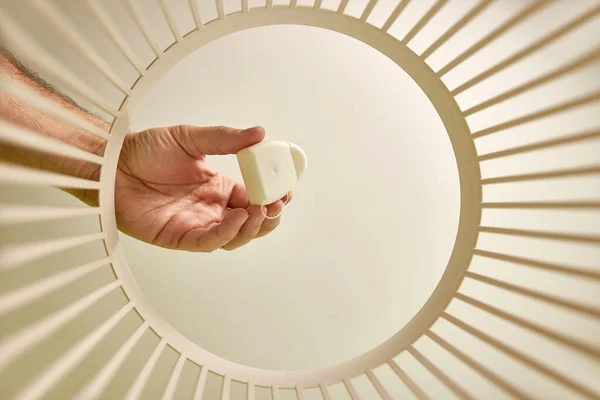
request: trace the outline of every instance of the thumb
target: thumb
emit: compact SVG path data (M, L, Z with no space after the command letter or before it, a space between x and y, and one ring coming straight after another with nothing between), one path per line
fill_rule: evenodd
M265 138L265 129L259 126L242 130L229 127L219 126L214 127L188 127L186 134L187 138L190 142L192 148L204 154L211 155L219 155L234 154L245 148L260 142Z

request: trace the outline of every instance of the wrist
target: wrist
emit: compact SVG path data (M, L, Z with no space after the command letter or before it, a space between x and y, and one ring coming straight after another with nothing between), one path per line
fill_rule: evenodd
M98 182L100 179L101 165L89 162L67 158L62 158L56 165L59 172L80 178ZM107 143L102 140L91 140L86 136L77 140L73 143L76 147L102 157ZM90 206L98 206L99 202L99 193L97 190L79 189L73 189L63 188L64 191L76 197L83 202Z
M101 139L87 135L83 135L78 140L76 146L92 154L103 157L106 148L107 142ZM88 180L99 181L100 177L101 165L90 162L79 161L79 165L75 166L72 170L75 174L77 176Z

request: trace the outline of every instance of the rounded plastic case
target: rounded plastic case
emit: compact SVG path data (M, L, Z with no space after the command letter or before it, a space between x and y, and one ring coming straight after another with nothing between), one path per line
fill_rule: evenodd
M259 143L244 149L237 153L237 158L246 188L249 196L249 200L252 205L268 205L280 199L291 191L304 172L307 164L306 154L298 145L283 141L272 141Z

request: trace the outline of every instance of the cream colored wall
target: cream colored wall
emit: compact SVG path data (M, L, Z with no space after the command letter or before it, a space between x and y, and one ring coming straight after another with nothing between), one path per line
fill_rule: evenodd
M436 112L415 83L391 61L363 44L343 36L313 28L291 27L270 27L236 34L206 46L176 67L149 94L133 118L133 130L182 123L198 125L223 124L242 127L263 124L269 140L288 140L301 145L309 155L309 169L296 189L298 195L284 213L282 226L273 235L234 252L216 252L209 255L171 252L124 238L124 245L134 272L153 302L181 332L210 351L239 362L269 368L301 369L326 365L356 356L384 341L413 316L429 296L442 273L452 247L458 220L458 177L450 143ZM210 164L241 181L235 156L208 159Z
M210 44L185 60L156 85L134 115L132 130L182 123L202 125L221 124L243 127L260 124L267 128L268 139L289 140L300 144L308 153L309 167L277 232L239 251L198 254L167 251L121 236L131 268L152 304L182 333L206 349L231 360L264 368L293 369L321 366L352 357L384 341L414 315L436 285L450 253L456 229L459 205L457 175L450 144L442 125L426 97L405 73L378 52L339 34L300 27L270 27L239 33ZM27 356L11 371L1 374L0 393L11 394L31 376L31 361L39 358L39 370L92 328L92 324L125 301L118 293L58 336ZM593 384L595 365L565 353L557 352L527 333L503 324L458 303L450 308L467 319L505 332L505 339L548 360L563 359L565 370L582 370L582 381ZM580 248L481 235L480 244L566 262L574 259L590 268L597 268L600 254L595 248ZM535 215L497 211L484 214L484 223L568 229L599 233L599 218L544 212ZM3 336L110 279L108 267L64 291L5 320L0 328ZM83 364L51 393L53 398L68 398L103 364L138 321L130 317ZM485 139L480 152L505 144L517 145L550 134L564 134L567 126L592 127L598 123L596 109L589 109L531 130L516 129L499 138ZM34 264L0 280L2 292L40 278L40 272L64 269L101 255L103 249L89 245ZM81 217L71 222L29 225L0 235L0 242L5 243L98 230L98 221ZM28 26L45 46L108 97L117 99L118 93L107 85L56 37L40 34L48 28L33 18ZM60 5L126 80L135 75L122 56L93 30L81 1L59 0ZM473 381L480 398L496 398L499 391L429 342L420 349L438 358L440 365L456 378ZM562 167L597 160L600 149L596 144L575 146L560 160L551 152L519 160L534 170L541 164ZM121 397L157 339L146 334L106 394L107 398ZM37 191L3 186L0 200L49 204L77 204L75 200L56 190ZM476 344L479 354L499 366L521 370L527 381L546 398L566 398L563 391L516 364ZM479 63L496 61L527 37L533 37L552 19L567 11L558 8L500 44L495 53L484 54ZM470 120L475 130L549 100L546 91ZM541 184L506 191L493 188L484 193L484 199L534 199L555 193L557 188ZM573 332L590 331L590 341L600 345L597 324L554 309L550 323ZM117 0L106 0L144 62L153 58L139 31L127 29L133 21ZM548 276L542 286L567 296L574 291L588 291L591 304L600 303L598 286ZM177 356L170 348L162 357L143 398L158 398ZM595 68L554 86L551 92L558 100L565 89L582 92L599 85ZM550 314L549 309L498 291L494 298L508 308L532 317ZM523 77L507 74L477 93L459 98L461 105L475 104L481 98L504 89L507 83ZM600 191L597 183L582 181L563 185L564 197L598 198ZM450 398L450 393L413 361L414 379L439 397ZM576 54L577 47L566 43L528 66L533 75L556 57ZM503 277L529 279L520 271L480 262L473 267ZM191 394L198 367L186 364L177 398ZM208 160L218 170L240 179L234 157ZM447 324L439 323L435 326L463 346L473 346L472 339ZM484 25L517 7L516 2L503 1L479 23ZM394 398L408 394L388 370L380 370L381 379L390 386ZM515 162L490 163L484 173L491 176L509 174ZM168 26L153 13L147 15L161 32L159 43L169 43ZM21 3L6 1L1 4L22 19L31 18ZM460 82L476 64L470 64L447 77L448 85ZM367 381L355 383L365 399L376 398ZM482 284L465 283L465 293L490 293ZM218 398L219 378L210 378L208 399ZM454 12L468 9L472 1L453 0ZM591 39L600 33L596 26L583 32L578 40ZM459 47L471 43L468 32L453 45ZM442 66L449 56L442 53L433 61ZM360 9L361 1L351 3L350 12ZM445 28L441 26L428 29L431 36ZM393 4L384 0L379 12ZM307 399L320 398L309 390ZM185 2L175 0L176 7L185 7Z

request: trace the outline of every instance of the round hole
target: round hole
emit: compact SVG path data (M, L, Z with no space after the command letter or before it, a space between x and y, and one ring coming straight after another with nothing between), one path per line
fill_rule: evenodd
M335 363L360 355L388 339L408 322L430 297L445 269L454 244L459 216L459 186L456 162L447 133L433 105L411 77L382 54L367 45L337 33L309 27L275 26L240 32L208 44L177 65L141 101L131 127L135 130L183 123L202 125L224 124L242 128L259 124L266 127L268 138L299 143L306 151L311 164L297 188L293 204L284 211L282 223L276 232L237 251L202 254L176 252L152 247L124 237L123 245L132 270L144 293L168 322L189 339L210 352L239 363L270 369L304 369ZM234 156L208 160L218 170L240 180Z

